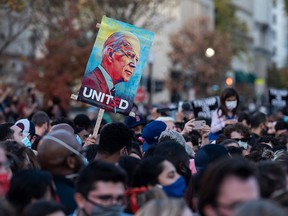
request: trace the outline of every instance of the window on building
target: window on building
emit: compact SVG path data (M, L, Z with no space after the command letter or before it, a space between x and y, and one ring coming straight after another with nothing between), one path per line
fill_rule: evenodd
M277 5L277 0L273 0L272 2L274 9Z
M5 34L4 33L0 33L0 39L3 40L5 39Z
M272 17L272 21L275 25L277 21L277 18L275 14L274 13Z
M273 30L271 31L272 37L273 40L277 40L277 35L275 31Z
M277 48L275 47L273 47L272 55L275 56L277 55Z

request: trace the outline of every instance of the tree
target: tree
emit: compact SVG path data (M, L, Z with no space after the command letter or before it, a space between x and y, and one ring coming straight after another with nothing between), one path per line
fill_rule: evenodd
M0 5L0 26L2 30L1 34L0 49L0 57L2 56L4 52L10 44L14 42L24 31L28 29L28 28L32 22L31 10L29 10L33 7L34 1L27 0L25 3L24 0L6 0L8 1L1 2Z
M160 7L169 0L113 0L108 0L104 1L98 0L68 0L64 1L54 0L42 1L42 5L34 15L38 19L38 23L35 23L35 29L39 36L49 31L43 51L45 58L33 60L30 67L26 70L23 77L26 81L35 83L37 88L44 92L44 101L46 105L53 95L59 96L67 107L71 92L71 87L80 83L97 33L96 23L100 21L103 14L115 19L133 24L138 23L142 26L150 26L152 28L153 17L157 17L161 12Z
M169 15L169 11L165 15L164 11L168 11L173 8L177 5L178 1L174 0L120 0L122 1L116 0L98 0L97 3L101 9L104 14L112 18L120 20L127 23L134 24L143 28L146 28L156 30L165 22L170 21Z
M199 18L188 21L180 31L170 36L170 42L173 50L168 54L175 68L181 67L184 78L182 80L190 82L190 87L193 86L196 90L196 96L207 96L207 90L213 81L219 80L229 68L232 52L227 35L216 30L212 31L208 29L208 19L204 18ZM208 57L206 52L208 48L213 48L215 55Z
M287 14L288 12L288 0L284 0L285 10Z
M248 30L246 23L240 20L236 15L236 8L232 3L231 5L231 0L216 0L214 1L215 5L215 26L216 30L227 36L230 43L233 55L238 55L243 52L246 52L247 49L246 44L247 41L253 40L249 38L247 34Z
M56 4L44 13L41 13L43 17L42 20L43 24L47 24L46 26L49 31L49 36L45 43L44 57L39 59L34 59L21 78L27 82L36 84L36 88L44 93L44 105L48 105L49 100L54 96L59 96L63 102L63 105L67 108L69 104L69 100L71 93L71 87L76 84L80 84L80 79L83 75L89 54L90 53L94 34L90 35L86 33L96 28L92 23L88 23L81 25L82 19L82 8L78 5L76 0L72 0L66 4ZM49 17L54 20L49 23Z
M288 84L288 68L284 68L278 69L274 66L268 71L267 76L267 85L270 87L282 89L280 88L287 88Z
M49 51L44 58L31 61L31 66L27 68L22 78L26 81L30 83L35 83L37 89L44 93L44 102L47 107L49 100L54 96L59 96L63 102L63 105L67 108L69 104L69 100L71 93L71 87L80 82L80 78L84 72L88 57L91 50L90 46L76 46L70 43L72 39L65 39L59 40L49 40L46 44L46 49Z
M280 72L281 80L283 84L283 88L287 88L288 84L288 68L283 68L279 70L281 71Z

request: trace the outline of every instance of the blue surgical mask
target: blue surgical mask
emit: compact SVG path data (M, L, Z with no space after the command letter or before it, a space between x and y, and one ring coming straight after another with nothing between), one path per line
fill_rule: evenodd
M32 147L32 145L29 139L27 138L29 137L25 137L25 138L21 140L22 144L27 147L30 148Z
M169 185L165 186L162 188L169 197L174 197L179 198L184 197L184 193L186 188L186 185L185 180L181 175L175 182Z
M78 143L82 146L82 141L79 135L76 135L76 139Z

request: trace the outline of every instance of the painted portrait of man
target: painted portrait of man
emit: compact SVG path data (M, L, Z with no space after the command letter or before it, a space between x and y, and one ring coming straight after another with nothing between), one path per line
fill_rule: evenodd
M137 37L132 33L122 31L124 32L116 32L110 35L105 42L103 46L102 57L101 64L96 67L89 75L83 79L82 85L101 92L111 95L115 96L115 85L121 82L128 82L133 74L139 60L140 47L140 43Z
M121 113L127 115L129 114L133 106L136 93L141 79L152 42L154 37L154 33L126 23L103 16L98 34L91 52L83 77L77 100L98 107L107 111Z

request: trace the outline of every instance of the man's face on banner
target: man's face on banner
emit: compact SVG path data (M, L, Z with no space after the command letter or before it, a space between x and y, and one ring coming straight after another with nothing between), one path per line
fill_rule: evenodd
M112 65L113 69L113 75L112 79L117 81L122 80L120 81L128 82L133 74L134 71L136 67L137 63L139 59L140 47L139 41L135 38L131 37L124 37L122 45L121 43L120 49L114 51L113 57L113 61Z

